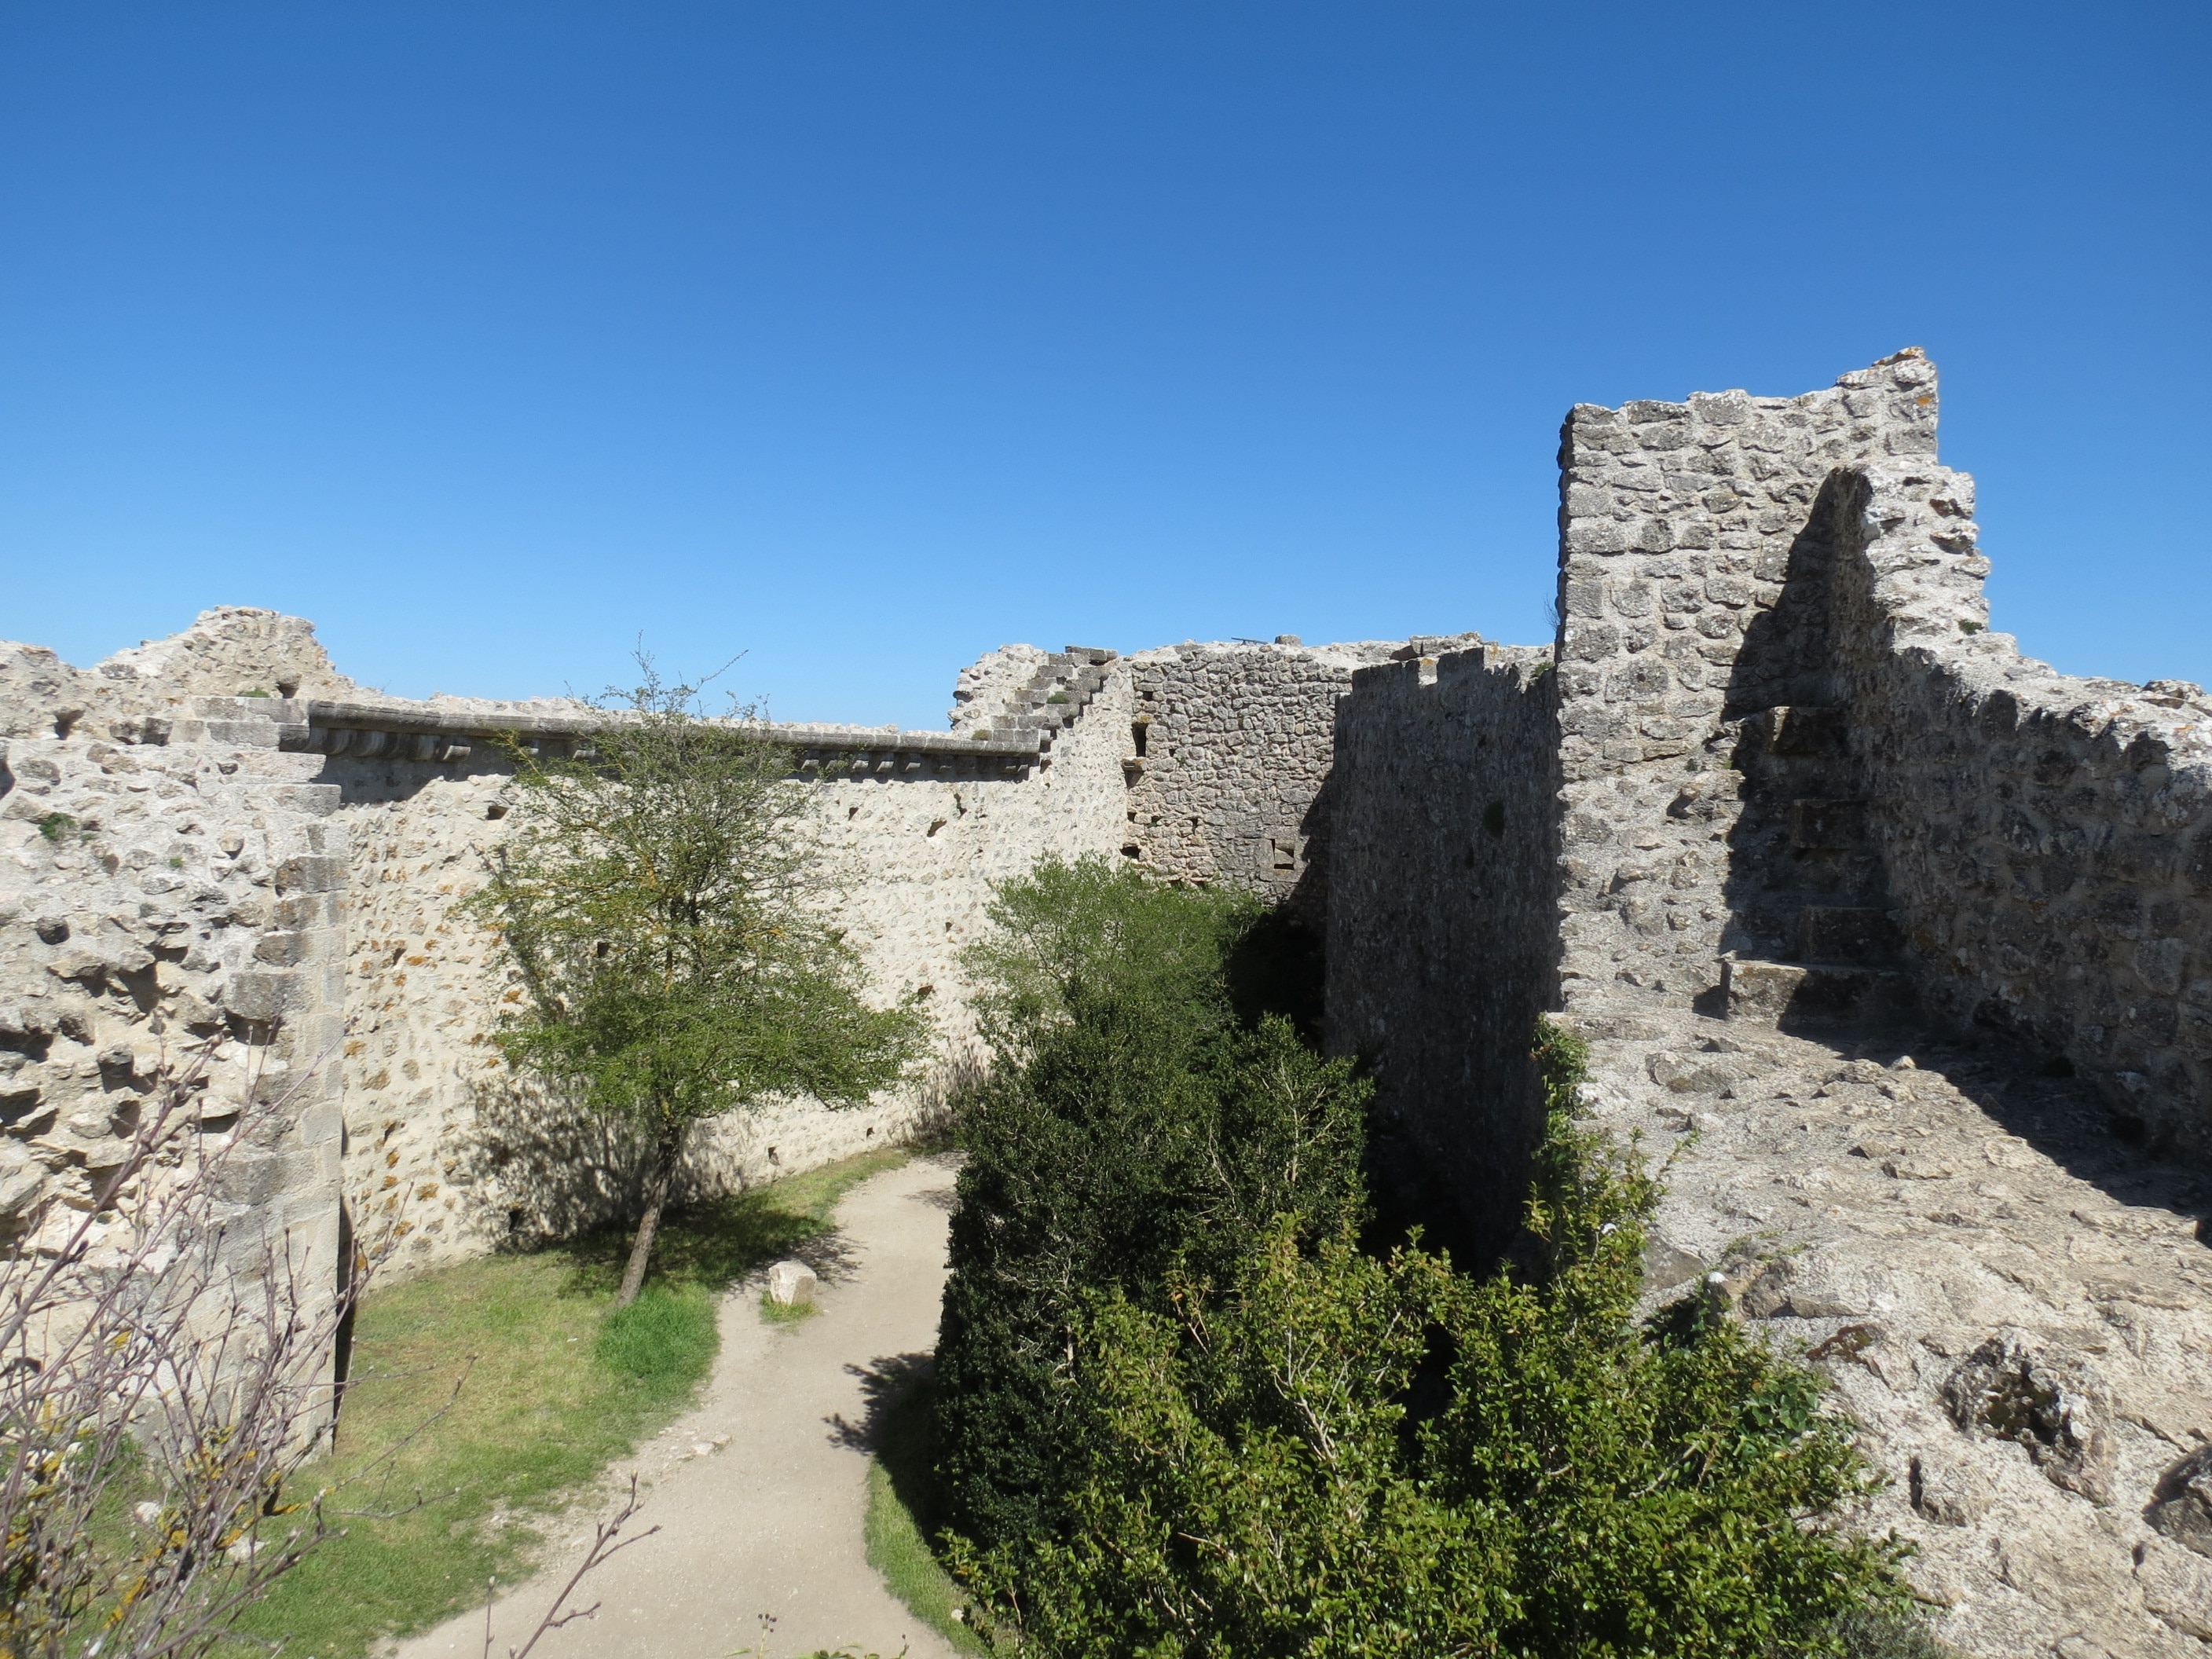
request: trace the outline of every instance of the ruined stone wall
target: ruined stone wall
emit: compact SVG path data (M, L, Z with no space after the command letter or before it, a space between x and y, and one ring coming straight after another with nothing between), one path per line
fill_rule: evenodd
M507 1237L562 1234L620 1214L635 1185L641 1151L507 1070L489 1042L502 1000L515 994L495 950L454 908L482 880L484 853L501 836L511 767L479 744L458 763L332 757L325 774L342 787L356 846L346 1092L356 1138L347 1177L356 1206L404 1231L397 1261L408 1271L477 1253ZM685 1195L728 1191L896 1139L973 1048L970 991L957 957L983 930L991 884L1023 872L1042 855L1112 854L1121 844L1126 789L1121 762L1129 722L1128 675L1117 666L1038 768L1013 776L938 776L872 765L824 784L818 826L827 866L842 878L836 914L864 961L872 994L886 1003L920 990L939 1030L933 1072L913 1088L862 1109L833 1110L801 1100L720 1120L697 1134L686 1165Z
M1565 995L1626 983L1686 999L1717 989L1722 952L1763 943L1731 925L1729 842L1741 812L1741 776L1728 774L1739 734L1729 724L1772 707L1826 702L1826 689L1805 678L1826 672L1820 611L1778 611L1786 573L1829 474L1852 463L1934 454L1937 399L1934 367L1915 350L1841 378L1833 389L1789 398L1754 398L1741 392L1693 395L1686 404L1632 402L1618 410L1577 405L1563 431L1559 659L1563 836L1561 915Z
M2212 959L2203 945L2212 918L2212 702L2197 685L2161 680L2147 686L2066 677L2019 652L2012 636L1989 632L1970 477L1938 466L1867 467L1838 497L1838 550L1832 592L1837 674L1893 915L1911 957L1923 1014L1951 1025L1996 1024L2092 1074L2133 1128L2202 1153L2212 1150Z
M76 669L45 647L0 641L0 737L88 737L127 743L162 743L189 699L204 696L266 698L348 696L358 689L334 670L305 620L251 607L222 606L204 612L190 629L117 653L92 669Z
M1462 1255L1481 1261L1502 1248L1518 1224L1529 1176L1526 1152L1540 1133L1538 1094L1526 1059L1537 1013L1556 998L1558 724L1550 650L1492 646L1359 670L1339 709L1332 788L1336 805L1328 920L1328 1044L1332 1052L1366 1055L1376 1068L1378 1120L1389 1130L1390 1175Z
M0 645L0 715L13 770L0 778L0 849L21 875L0 881L0 1231L61 1199L84 1204L165 1047L213 1040L203 1120L222 1133L246 1089L290 1092L280 1139L230 1164L252 1205L336 1258L342 1190L362 1238L403 1273L477 1253L507 1239L568 1232L619 1213L635 1182L640 1149L505 1069L488 1039L514 988L489 940L455 914L504 829L513 769L483 731L573 732L594 716L572 701L410 702L362 692L331 666L303 621L232 606L207 612L186 632L79 671L39 647ZM939 1028L934 1065L914 1086L852 1111L796 1100L725 1121L700 1133L686 1172L688 1195L726 1190L895 1139L973 1056L973 1020L957 954L981 932L991 887L1045 856L1116 855L1126 837L1131 676L1108 652L1008 648L963 676L959 730L950 736L860 727L775 727L825 781L817 825L839 920L860 950L873 997L921 994Z
M1141 653L1131 659L1135 697L1129 744L1127 853L1162 874L1191 883L1235 886L1288 906L1317 928L1325 908L1336 703L1350 690L1353 672L1407 649L1395 642L1356 642L1312 647L1280 641L1272 645L1190 643Z
M347 847L335 789L313 783L315 765L264 746L240 746L183 720L167 746L17 735L0 746L0 1241L33 1253L57 1249L82 1221L128 1154L128 1138L169 1078L190 1079L195 1132L227 1145L250 1102L279 1106L228 1159L224 1193L258 1224L238 1227L232 1243L243 1267L266 1245L285 1249L314 1295L334 1296L342 1267L339 1170L343 1127L338 1080ZM95 1218L88 1248L100 1249L106 1224Z

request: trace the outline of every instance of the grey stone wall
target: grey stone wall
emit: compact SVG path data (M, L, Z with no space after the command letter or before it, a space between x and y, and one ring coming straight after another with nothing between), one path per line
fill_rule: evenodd
M1364 641L1309 647L1297 644L1190 643L1141 653L1129 659L1135 699L1129 739L1127 855L1174 879L1243 888L1290 908L1317 928L1324 913L1329 838L1330 781L1338 701L1350 690L1354 671L1407 651L1395 642Z
M1739 391L1571 411L1563 433L1560 574L1561 905L1565 996L1625 984L1686 998L1717 989L1723 951L1761 947L1754 920L1731 927L1729 842L1742 810L1741 775L1728 774L1740 732L1729 725L1759 711L1808 702L1799 667L1821 653L1796 635L1823 627L1818 610L1778 609L1786 574L1828 476L1840 465L1934 453L1937 398L1934 367L1915 350L1842 378L1832 390L1788 398L1756 398Z
M595 716L573 701L397 700L362 691L330 665L304 621L233 606L207 612L186 632L80 671L37 647L0 645L0 720L12 766L0 779L0 1243L40 1248L21 1224L52 1195L51 1229L72 1224L165 1048L213 1040L204 1121L220 1133L247 1089L289 1091L282 1132L231 1162L253 1209L337 1261L340 1195L389 1275L473 1255L511 1238L574 1231L624 1210L638 1150L504 1068L489 1039L513 988L495 950L456 912L504 828L512 768L488 733L562 744ZM697 1138L684 1175L690 1195L728 1190L893 1140L972 1058L973 1024L958 952L982 931L991 887L1046 855L1116 854L1126 836L1131 677L1109 652L1000 652L962 680L964 731L778 726L803 775L836 761L817 825L839 914L883 999L922 992L939 1028L936 1067L914 1086L854 1111L793 1100L724 1121ZM50 839L39 823L58 812L69 832Z
M1556 999L1559 728L1550 650L1493 646L1359 670L1339 709L1332 788L1336 806L1328 915L1327 1041L1333 1053L1364 1054L1376 1069L1378 1115L1392 1155L1385 1171L1457 1249L1481 1260L1502 1249L1519 1224L1528 1184L1527 1152L1540 1133L1538 1097L1526 1058L1537 1014Z
M1923 1013L1942 1023L2005 1028L2096 1078L2126 1127L2202 1154L2212 1149L2212 698L2186 682L2127 683L2069 678L2019 653L2012 636L1989 632L1970 477L1935 465L1867 467L1838 494L1838 550L1832 592L1836 670L1894 918L1912 962Z
M313 783L313 763L210 735L204 723L181 719L167 746L19 735L0 750L0 1245L33 1254L57 1249L92 1212L88 1248L96 1254L110 1244L100 1199L127 1152L127 1139L168 1077L195 1078L194 1132L228 1146L252 1102L276 1104L226 1161L226 1194L251 1222L233 1235L241 1271L256 1266L264 1244L286 1253L311 1296L334 1297L341 1269L340 1164L344 1129L339 1087L347 846L336 789ZM137 1180L165 1179L160 1164Z

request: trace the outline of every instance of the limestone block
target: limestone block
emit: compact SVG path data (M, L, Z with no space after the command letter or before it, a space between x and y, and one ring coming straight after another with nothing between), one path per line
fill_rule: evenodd
M2146 1606L2174 1629L2204 1641L2212 1641L2212 1564L2160 1538L2143 1545L2135 1572Z
M811 1268L794 1259L777 1262L768 1270L765 1291L772 1302L787 1306L808 1306L815 1303L818 1284L817 1277Z
M14 1224L28 1212L47 1188L50 1176L45 1166L27 1149L15 1140L0 1140L0 1224Z

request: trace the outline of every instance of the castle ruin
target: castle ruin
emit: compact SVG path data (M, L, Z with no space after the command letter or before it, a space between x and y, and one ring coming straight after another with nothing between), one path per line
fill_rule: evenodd
M1097 854L1268 896L1326 940L1328 1043L1375 1066L1381 1128L1442 1237L1478 1258L1510 1242L1540 1119L1528 1034L1548 1011L1592 1040L1589 1118L1674 1162L1646 1275L1655 1301L1702 1282L1825 1370L1891 1483L1853 1522L1915 1540L1909 1575L1946 1638L1974 1655L2201 1656L2212 1617L2212 699L2194 685L2062 677L1989 628L1970 479L1936 464L1936 371L1911 350L1796 398L1723 393L1571 411L1562 435L1559 637L1539 648L1459 635L1323 646L1194 643L1138 653L1008 647L962 672L948 732L778 725L797 772L821 776L823 850L847 883L840 912L881 996L922 993L939 1025L941 1085L974 1040L959 951L981 932L992 886L1047 854ZM639 1154L507 1073L488 1041L507 987L490 945L454 914L501 832L512 772L494 737L560 750L589 728L577 704L377 696L342 677L296 618L232 608L86 671L30 646L0 647L0 1223L22 1250L52 1244L22 1219L82 1212L147 1083L187 1040L211 1045L201 1122L222 1134L252 1092L283 1091L282 1132L251 1151L251 1203L336 1262L342 1229L390 1241L390 1268L407 1272L605 1218L619 1209ZM896 1135L928 1102L931 1084L852 1112L795 1102L700 1135L684 1178L702 1193L808 1166Z

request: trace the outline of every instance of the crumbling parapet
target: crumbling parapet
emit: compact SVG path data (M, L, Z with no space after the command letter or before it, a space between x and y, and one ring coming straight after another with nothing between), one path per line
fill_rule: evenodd
M1834 665L1892 905L1925 1018L1955 1027L1994 1026L2095 1078L2124 1131L2203 1155L2212 1153L2212 701L2195 684L2166 679L2145 685L2069 677L2020 653L2011 635L1988 631L1972 478L1937 465L1888 464L1858 470L1841 493L1832 591Z

